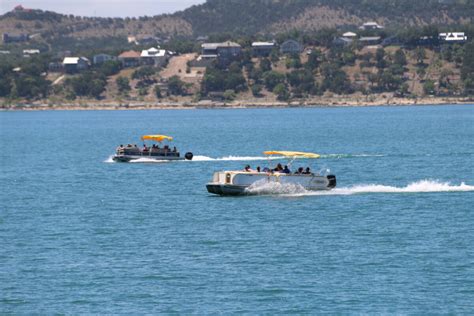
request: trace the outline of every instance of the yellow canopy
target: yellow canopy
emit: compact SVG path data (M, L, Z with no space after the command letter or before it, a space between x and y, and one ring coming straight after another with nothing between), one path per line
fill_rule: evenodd
M276 155L293 158L320 158L320 156L319 154L311 153L300 152L286 151L265 151L264 154L267 155Z
M140 138L143 140L151 140L159 142L163 142L161 141L166 140L172 141L173 139L172 137L164 135L145 135Z

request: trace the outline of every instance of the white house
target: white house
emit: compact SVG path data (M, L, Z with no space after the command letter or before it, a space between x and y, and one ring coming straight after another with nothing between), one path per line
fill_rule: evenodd
M88 69L90 65L90 61L85 57L65 57L63 61L63 63L64 69L66 73L73 73Z
M165 50L153 47L147 50L142 50L140 57L141 63L147 65L151 65L160 66L164 65L167 61L169 56L168 52Z
M447 43L462 43L466 42L468 38L467 37L464 32L450 32L446 33L440 33L439 35L439 39Z
M252 51L255 56L266 56L270 55L272 51L276 46L277 45L273 42L253 42L251 46L252 46Z

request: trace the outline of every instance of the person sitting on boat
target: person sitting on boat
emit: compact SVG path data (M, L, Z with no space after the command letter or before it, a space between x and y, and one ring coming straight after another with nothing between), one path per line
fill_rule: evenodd
M287 165L286 164L284 168L281 172L281 173L290 174L291 172Z
M272 170L275 172L279 172L283 171L283 168L281 164L279 163L278 163L276 168Z
M150 151L149 150L147 146L146 145L145 143L143 146L143 150L141 151L146 152Z
M253 172L253 171L250 167L250 165L246 165L244 169L245 172Z
M177 148L175 147L173 147L173 152L176 153L177 152Z
M299 167L295 173L296 174L303 174L304 170L304 168L303 167Z
M261 170L260 166L257 166L256 170L259 174L261 171Z
M312 174L310 169L308 166L303 173L304 174L308 175Z
M271 173L271 170L267 167L266 166L263 170L263 172L270 173Z

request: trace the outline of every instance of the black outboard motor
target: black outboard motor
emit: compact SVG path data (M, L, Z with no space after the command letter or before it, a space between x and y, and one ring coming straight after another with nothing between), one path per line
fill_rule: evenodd
M187 152L184 157L185 157L186 160L192 160L193 158L193 153L189 152Z
M327 175L327 178L329 182L328 184L328 188L332 188L331 189L336 187L336 176L334 175Z

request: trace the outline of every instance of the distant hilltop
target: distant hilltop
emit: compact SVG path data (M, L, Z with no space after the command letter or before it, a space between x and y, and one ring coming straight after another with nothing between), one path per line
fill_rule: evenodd
M311 31L329 28L359 25L367 21L374 21L387 27L408 26L421 26L431 24L445 25L456 24L470 24L474 15L474 1L466 0L426 0L422 1L404 0L227 0L209 0L201 5L196 5L178 13L153 16L145 16L137 18L114 18L84 17L26 8L20 5L0 17L0 33L39 35L50 37L59 37L68 36L82 38L111 36L148 35L165 37L210 35L215 33L252 34L274 34L292 30Z

